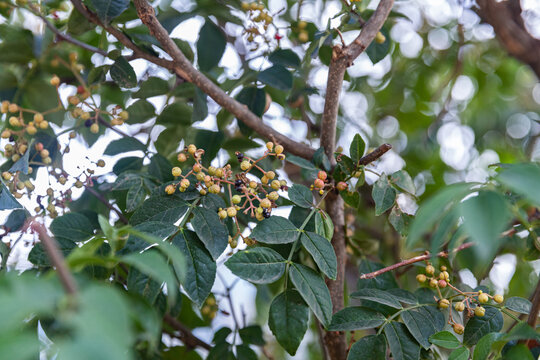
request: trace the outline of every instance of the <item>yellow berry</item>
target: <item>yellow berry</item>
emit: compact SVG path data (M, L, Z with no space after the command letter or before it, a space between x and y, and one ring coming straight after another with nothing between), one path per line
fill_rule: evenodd
M18 118L14 116L11 116L9 119L9 124L14 127L19 127L21 124Z
M211 193L216 194L220 193L221 189L219 185L215 184L210 186L209 191Z
M260 213L256 213L256 216L255 216L258 221L262 221L264 218L264 216Z
M97 161L97 166L100 167L104 167L105 165L105 161L101 159Z
M14 113L18 111L19 109L18 105L11 103L13 104L9 104L8 109L9 112Z
M49 156L50 154L48 150L46 149L44 149L40 151L40 156L43 158L45 158Z
M272 189L277 190L281 187L280 181L276 180L273 180L271 183L271 185Z
M227 215L230 217L235 217L237 214L237 210L233 207L229 207L227 210Z
M427 279L427 277L423 274L419 274L416 276L416 280L420 283L424 283Z
M83 111L81 115L81 119L84 120L88 120L90 117L90 113L85 111ZM114 124L112 125L121 125L118 123Z
M307 32L302 30L298 35L298 38L300 42L307 42L309 40L309 36Z
M298 24L298 28L301 29L305 29L307 25L307 22L303 21L299 21Z
M190 185L190 181L187 179L182 179L180 183L180 186L183 188L188 188Z
M504 299L503 295L494 295L493 300L498 303L500 304L501 303L505 300Z
M2 102L0 106L0 113L7 113L9 108L9 103L10 105L9 101L5 100L3 101Z
M39 125L40 129L47 129L49 125L48 123L49 122L45 120L39 123Z
M238 195L234 195L232 198L232 203L235 204L239 204L241 201L241 197Z
M464 332L464 326L460 324L456 323L453 325L453 329L456 334L462 335Z
M322 189L323 188L325 184L324 185L324 181L318 178L314 181L314 186L315 188Z
M437 287L438 283L438 281L434 279L431 279L429 283L429 286L434 288Z
M58 180L60 184L64 185L66 183L67 179L63 176L60 176Z
M284 149L282 145L276 145L275 148L275 150L274 150L276 154L280 154L283 153Z
M265 174L261 179L261 183L265 185L267 185L269 181L268 177Z
M179 153L177 157L177 160L180 162L185 162L187 159L186 155L183 153Z
M44 118L42 114L40 113L36 113L33 118L33 120L37 123L38 123L44 120Z
M463 302L459 302L455 304L455 307L454 305L456 311L460 312L464 311L465 307L465 304Z
M448 299L442 299L440 300L439 300L438 304L439 308L444 309L445 309L449 307L450 303Z
M99 125L96 123L95 123L90 126L90 131L95 134L97 134L99 131Z
M29 125L26 129L27 134L32 135L36 134L37 132L37 130L35 126L31 126Z
M194 164L192 168L195 173L199 173L202 169L202 165L201 165L197 163L195 164Z
M200 195L204 196L205 194L206 196L207 192L205 189L200 189L199 191Z
M20 144L18 148L18 152L22 155L26 152L27 148L27 145L25 144Z
M217 168L215 172L215 176L219 178L223 178L224 176L224 170L221 168Z
M168 195L170 195L174 194L176 189L174 185L171 184L166 186L165 191Z
M268 198L273 201L275 201L279 199L279 194L275 191L272 192L268 194Z
M227 218L228 214L227 215L227 211L222 209L222 211L221 209L218 213L218 215L220 219L224 219Z
M69 96L68 98L68 102L72 105L76 106L77 105L80 103L80 99L76 96Z
M1 134L1 138L9 138L11 136L11 132L8 130L4 130Z
M270 208L272 204L270 200L268 199L264 199L260 201L260 207L265 208Z
M11 173L7 172L9 171L5 171L2 174L2 178L3 176L4 180L9 181L12 177Z
M213 174L214 176L216 172L216 168L212 166L211 165L208 169L208 174L213 176Z
M76 136L76 132L73 131L69 133L69 137L70 139L74 139Z
M343 191L347 189L348 188L348 184L342 181L338 183L336 187L339 191Z
M480 293L478 296L478 301L481 303L487 303L489 300L489 296L485 293Z
M129 114L128 112L124 110L119 113L119 117L123 120L125 121L129 119Z
M427 265L425 269L426 273L426 274L431 275L433 275L435 271L435 268L431 265Z
M193 155L194 155L197 150L196 146L194 144L190 144L187 149L190 154Z
M477 306L474 311L474 314L479 317L481 317L485 315L485 308L484 308L481 306Z
M274 171L269 171L265 173L265 175L269 180L273 180L275 177L276 176Z
M258 5L254 2L250 4L250 9L252 10L256 10L258 9Z
M51 85L56 87L60 85L60 81L59 77L57 77L56 75L51 78L50 83Z
M241 4L241 8L246 11L247 10L251 9L250 8L250 4L246 2L242 2Z
M251 166L250 162L247 160L245 160L241 162L240 167L243 171L247 171Z
M385 42L386 41L386 37L380 32L379 31L376 35L375 40L378 44L381 44Z
M272 151L273 147L274 147L274 143L272 142L267 142L266 144L266 148L270 151Z

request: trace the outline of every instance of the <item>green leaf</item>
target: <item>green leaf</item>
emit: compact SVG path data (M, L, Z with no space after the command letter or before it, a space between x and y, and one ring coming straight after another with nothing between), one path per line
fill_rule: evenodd
M162 283L155 280L150 276L140 271L136 267L132 267L129 271L127 279L127 288L130 293L138 294L146 301L151 305L155 305L160 294L161 293Z
M204 129L198 129L196 133L194 144L199 148L206 150L204 156L202 159L202 165L208 167L211 161L215 158L219 151L225 137L223 131L212 131Z
M474 345L485 335L492 332L496 332L500 331L503 325L503 317L500 311L496 308L487 306L486 309L485 315L481 317L476 316L470 319L467 323L465 327L464 338L464 344L468 346Z
M110 73L111 77L120 87L127 88L134 88L137 84L137 78L134 70L127 60L123 57L118 57L110 69ZM101 1L103 0L92 0L95 1ZM118 1L114 0L112 1ZM104 1L109 1L105 0Z
M329 241L332 239L334 231L334 227L333 223L328 214L321 210L315 214L315 229L316 233L324 237Z
M442 330L445 324L444 316L441 311L438 310L432 306L422 306L424 307L410 309L402 312L401 317L404 323L409 331L422 347L428 349L431 345L428 340L430 336Z
M90 238L94 233L94 228L86 216L79 213L71 212L63 215L54 219L50 225L50 229L57 239L64 239L76 242L84 241Z
M388 218L388 220L395 230L402 236L406 236L408 232L409 225L412 220L411 216L404 213L395 205L392 209Z
M34 42L34 37L31 31L5 23L0 25L0 38L2 39L2 43L0 43L0 62L26 64L34 59L35 57L33 50Z
M156 77L149 77L148 79L141 83L138 91L132 94L132 98L142 98L144 99L155 96L164 95L169 92L169 85L167 81L163 79Z
M505 305L506 308L513 311L524 314L529 314L532 304L529 300L524 298L518 297L511 297L506 300Z
M170 125L174 126L183 125L190 125L192 120L192 115L193 111L192 107L184 102L176 102L166 106L156 120L156 124L164 125L166 126Z
M415 305L419 303L418 299L415 295L408 291L403 289L397 288L393 288L395 289L390 289L386 290L386 292L393 296L396 300L400 301L399 302L411 305Z
M263 220L254 228L250 236L259 242L270 244L283 244L290 243L296 240L299 235L298 230L288 219L278 216L273 216Z
M259 325L251 325L243 328L239 330L239 335L243 342L245 343L262 346L266 343L263 337L263 331Z
M195 231L215 261L220 256L228 245L228 232L225 226L221 222L216 212L210 210L205 208L197 207L193 209L194 216L191 223Z
M301 61L297 54L293 51L289 49L277 49L269 55L268 60L274 64L281 65L285 67L291 67L296 68L300 67Z
M295 287L324 327L326 328L330 324L332 317L332 304L329 291L324 281L320 275L312 269L306 266L300 264L292 263L289 269L289 275L291 280Z
M313 206L313 196L311 191L306 186L298 184L293 184L293 186L288 189L288 195L290 200L297 205L305 208L309 208Z
M41 267L51 266L50 260L41 243L36 243L28 255L28 260L35 265ZM76 243L71 240L63 238L57 238L56 242L65 258L70 254L73 249L77 247Z
M189 42L181 39L176 38L172 38L172 39L176 44L179 48L180 50L186 57L190 62L193 62L194 58L194 54Z
M402 305L390 294L385 291L373 288L367 288L352 293L350 297L371 301L385 305L389 306L396 309L402 309Z
M420 347L407 330L405 325L399 322L391 321L384 329L384 334L385 334L394 360L418 360L420 357Z
M81 35L88 31L92 30L96 28L96 24L92 22L87 20L80 12L75 9L73 9L70 14L68 21L67 28L67 32L76 36Z
M129 188L126 197L126 211L131 212L138 208L145 198L146 196L146 191L143 185L142 181L135 184Z
M372 191L372 196L375 203L375 215L378 216L385 212L393 206L397 195L396 191L390 184L386 175L382 174L378 180L374 183Z
M187 263L187 271L183 284L184 289L191 300L201 307L210 293L216 277L216 264L202 243L198 238L194 232L185 229L172 239L172 244L178 248L183 253Z
M196 87L195 90L195 96L193 102L193 107L192 120L193 122L200 121L204 120L208 115L207 96L203 91Z
M374 278L370 279L359 279L357 283L357 289L374 288L383 290L390 289L398 287L397 283L392 273L393 272L386 272ZM359 267L359 274L365 274L373 272L381 269L385 267L383 264L377 263L371 261L366 259L361 259Z
M391 43L389 34L384 27L380 31L387 39L381 44L376 41L372 41L366 50L367 57L369 57L373 64L375 64L384 59L389 52L391 47Z
M350 349L348 355L347 360L386 360L386 343L385 339L383 335L368 335L355 342Z
M15 173L16 171L20 171L25 174L28 174L29 162L29 155L31 151L29 150L25 152L25 153L18 161L13 164L9 170L9 172Z
M474 349L473 356L473 360L486 360L491 351L491 346L492 348L493 343L503 336L503 334L492 332L483 336L477 343Z
M250 345L242 344L236 346L236 350L237 360L258 360L258 358L257 353L248 346Z
M501 183L513 191L523 196L536 206L540 206L540 193L538 190L538 184L540 181L540 168L538 165L531 163L527 163L523 164L505 164L504 167L496 178Z
M523 360L537 360L538 356L537 355L537 350L530 349L526 344L517 344L512 346L509 346L508 350L504 354L503 359L508 360L512 360L516 359ZM535 351L536 358L533 355L533 351Z
M317 167L321 168L326 171L330 171L331 169L330 160L329 162L328 156L327 156L323 147L320 147L320 148L316 150L314 154L313 153L312 161Z
M161 196L154 196L147 199L138 210L134 213L130 219L130 224L135 225L150 221L155 221L173 224L187 211L189 204L183 200L172 196L165 197Z
M300 239L303 246L312 256L319 269L327 276L331 279L335 280L337 275L337 259L333 248L330 242L325 238L313 232L302 232Z
M413 195L416 193L416 189L414 185L414 183L410 175L404 170L400 170L392 174L391 177L390 181L398 187L403 190Z
M155 221L146 221L132 227L134 230L156 238L162 240L168 237L177 231L177 227L172 224ZM139 252L143 250L149 246L149 242L144 239L133 234L130 234L127 242L124 248L119 253L125 254L133 252Z
M172 168L172 164L163 156L158 153L152 156L148 169L149 173L156 177L163 183L174 180L174 178L171 172Z
M269 248L257 247L235 253L225 264L234 274L243 279L258 284L263 284L275 282L281 277L285 271L286 263L284 258L277 252Z
M337 312L333 315L331 323L328 328L329 331L349 331L369 329L377 327L383 324L386 320L385 316L374 310L367 308L356 306L351 307L347 307Z
M124 137L113 141L109 143L105 150L103 154L111 156L127 152L134 151L146 151L146 146L141 142L137 139L133 137Z
M429 340L432 344L448 349L456 349L462 346L460 341L456 337L455 335L448 331L441 331L430 336Z
M0 180L0 210L4 210L19 209L23 208L23 207L13 196L2 180Z
M167 292L171 305L175 303L176 299L177 291L173 291L177 286L177 282L173 273L168 264L166 259L157 252L158 251L151 250L141 253L134 253L126 255L121 258L121 261L136 268L142 273L146 274L159 283L166 283L169 291Z
M309 319L309 309L297 291L289 289L278 295L272 302L270 307L268 324L272 332L281 346L291 355L295 354L307 330Z
M128 8L129 4L129 0L90 0L98 16L103 23L108 24L111 20L115 18L124 12Z
M285 91L289 91L292 87L293 83L293 77L290 71L289 71L284 67L280 65L273 65L273 66L259 73L257 77L257 80L263 83L279 90Z
M448 358L448 360L468 360L470 355L470 350L464 346L453 351L452 352Z
M287 154L286 161L300 167L309 171L315 172L318 171L317 167L311 162L307 160L297 156L289 154Z
M142 123L150 119L155 116L155 109L153 105L149 102L143 99L138 100L129 106L126 110L129 115L127 122L129 124L137 124Z
M489 191L481 191L477 196L469 198L459 205L460 212L463 219L463 227L477 245L482 251L474 251L481 262L490 261L495 254L501 241L501 234L506 228L510 219L510 213L509 206L503 196L495 192Z
M207 19L199 32L199 38L196 45L197 49L197 59L200 70L205 72L210 70L219 64L221 58L225 50L226 44L226 40L225 36L220 28L214 24L211 20Z
M406 242L407 247L410 248L415 245L422 235L427 232L439 221L442 216L449 208L453 206L455 202L459 201L468 193L475 184L471 183L459 183L444 187L444 188L421 205L417 212L414 220L409 228L409 233Z
M264 112L265 107L266 103L266 94L264 90L259 88L253 87L244 87L238 94L236 97L236 100L245 105L256 115L260 117Z
M356 164L357 164L364 154L366 147L366 145L363 139L360 135L361 134L356 134L353 139L350 146L350 157L352 161Z

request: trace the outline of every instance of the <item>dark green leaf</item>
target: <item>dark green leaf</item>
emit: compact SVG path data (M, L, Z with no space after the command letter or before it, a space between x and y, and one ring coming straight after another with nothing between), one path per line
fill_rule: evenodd
M204 158L203 156L202 161L203 166L209 166L211 161L216 157L225 137L223 132L219 131L212 131L204 129L199 129L196 134L194 142L197 148L201 148L205 150Z
M486 360L491 351L493 343L503 336L503 334L492 332L483 336L477 343L474 349L473 356L473 360Z
M448 360L468 360L470 355L470 353L469 349L465 347L461 347L453 351L452 352L449 357Z
M328 328L329 331L349 331L369 329L377 327L384 323L386 319L385 316L378 312L368 308L355 306L353 307L347 307L342 310L335 313L332 318L332 321Z
M518 297L511 297L507 299L505 303L505 307L513 311L524 314L529 314L532 304L529 300L524 298Z
M409 225L412 220L411 216L404 213L396 206L394 206L391 211L388 219L390 223L393 227L400 235L405 236L407 235Z
M173 224L187 211L189 205L185 201L175 197L169 197L153 196L146 200L138 210L134 213L130 219L130 224L135 225L150 221L155 221Z
M147 301L150 305L154 305L157 301L159 295L160 295L162 286L162 282L154 280L154 278L150 276L145 273L140 271L135 267L131 267L128 274L127 281L126 285L129 292L134 293L139 295Z
M386 360L386 342L384 336L380 335L368 335L355 342L350 349L348 355L347 360Z
M210 210L205 208L198 207L193 209L194 216L191 223L195 231L215 261L220 256L228 245L228 232L225 226L221 222L216 212Z
M137 98L142 98L144 99L155 96L164 95L169 92L169 86L167 81L163 79L156 77L151 77L146 80L140 84L140 89L131 96Z
M316 233L324 237L329 241L332 239L334 231L334 227L333 223L328 214L321 210L315 214L315 227Z
M129 106L126 110L129 114L129 119L128 117L127 123L131 124L135 124L142 123L150 119L155 116L155 109L153 105L149 102L143 99L142 99L135 102Z
M193 102L193 106L192 121L194 122L203 120L208 116L207 95L197 87L195 89L195 96Z
M251 325L243 328L239 330L239 334L244 344L245 343L262 346L265 345L265 341L263 337L263 333L261 327L258 325Z
M305 208L309 208L313 206L313 196L311 191L306 186L298 184L293 184L293 186L288 189L288 193L289 199L297 205Z
M290 71L289 71L284 67L280 65L273 65L273 66L263 71L258 74L257 79L263 83L270 86L283 91L288 91L292 88L293 82L293 77Z
M300 59L297 54L293 51L289 49L277 49L269 55L268 60L274 64L283 65L281 66L297 68L300 67Z
M110 69L110 73L111 77L120 87L127 88L131 88L137 86L137 78L134 70L127 60L123 57L118 57ZM92 0L95 1L120 1L118 0Z
M273 216L260 222L253 230L250 236L259 242L270 244L281 244L290 243L296 240L299 235L298 229L287 219L279 216Z
M496 332L500 331L503 325L503 317L499 309L492 307L486 307L486 311L484 316L480 317L476 316L470 319L467 323L465 327L464 338L464 344L470 346L474 345L485 335L492 332Z
M237 94L236 98L239 102L246 105L255 115L260 116L264 113L266 102L266 95L265 90L254 87L245 87Z
M390 184L386 175L383 174L378 180L374 183L372 191L372 196L375 203L375 214L376 216L380 215L389 209L393 206L397 195L396 191Z
M352 161L356 164L357 164L364 154L366 146L366 145L363 139L360 135L361 134L356 134L353 139L350 146L350 156Z
M324 327L326 328L330 324L332 316L332 304L329 291L322 277L316 272L310 268L300 264L293 263L289 269L289 275L291 280L295 287Z
M188 296L200 307L202 306L210 293L216 277L216 264L204 246L193 231L184 230L172 239L172 244L180 249L184 255L187 263L187 270L183 286Z
M0 180L0 210L4 210L19 209L23 208L23 207L13 196L2 180Z
M438 310L432 306L422 306L424 307L410 309L402 312L401 317L408 330L418 342L422 346L427 350L431 345L429 341L430 336L442 330L445 324L444 316L441 311Z
M402 309L402 306L397 299L393 296L385 291L373 288L367 288L355 292L351 294L351 297L366 300L372 301L378 303L389 306L396 309Z
M237 360L258 360L258 357L254 350L253 350L248 346L250 345L243 344L236 346L236 350Z
M30 252L28 256L28 260L35 265L40 267L51 266L50 260L41 243L37 243ZM68 239L62 238L57 238L56 241L64 257L66 257L70 254L73 249L77 247L76 243Z
M63 215L54 219L50 226L50 229L57 239L61 238L72 241L77 242L83 241L89 239L94 233L94 229L87 217L79 213L71 212Z
M398 322L392 321L384 329L385 334L394 360L418 360L420 357L420 347L407 330L404 324Z
M146 191L143 185L143 181L135 184L129 188L126 197L126 211L131 212L138 208L146 196Z
M408 291L403 289L396 288L392 289L389 289L385 291L390 294L397 300L402 303L408 304L410 305L414 305L418 304L418 299L415 295Z
M9 172L13 173L17 171L20 171L25 174L28 174L29 162L29 158L30 150L29 150L25 152L25 153L18 161L13 164L9 170Z
M393 272L386 272L374 278L370 279L359 279L357 283L357 289L374 288L384 290L390 289L398 287L397 283L392 273ZM362 259L359 266L359 274L365 274L373 272L381 269L385 267L384 265L379 263L375 263L371 261L366 259Z
M416 191L413 180L412 179L410 175L404 170L400 170L400 171L393 173L390 180L391 182L401 189L409 193L414 195Z
M297 291L293 290L286 290L274 299L270 307L268 324L272 332L281 346L291 355L295 354L307 330L309 318L309 309Z
M90 0L98 16L103 23L108 24L111 20L115 18L124 12L128 8L129 4L129 0Z
M253 283L262 284L275 282L283 275L286 265L285 259L277 252L269 248L257 247L238 252L231 257L225 264L234 274L243 279Z
M225 50L226 44L226 40L225 36L220 28L214 24L211 20L207 19L205 23L202 27L199 33L199 38L197 42L197 46L198 64L201 71L208 71L217 66Z
M133 137L124 137L117 140L115 140L109 143L104 152L104 155L108 155L111 156L126 152L135 151L146 151L146 146L141 142Z
M538 190L538 184L540 180L540 167L532 163L527 164L519 164L505 165L505 166L497 177L497 180L515 192L525 197L536 206L540 206L540 193Z
M166 106L161 113L157 118L156 123L167 126L168 125L178 126L179 125L189 125L191 124L193 108L184 102L176 102Z
M374 65L386 57L390 50L391 45L389 33L383 28L379 31L384 35L386 39L383 43L379 43L373 40L366 50L367 57L368 56Z
M327 155L326 155L325 151L323 147L318 148L313 155L312 160L313 164L319 168L322 168L323 170L330 171L331 167L331 165Z
M337 275L337 259L333 248L330 242L325 238L313 232L303 232L300 237L302 245L312 256L319 269L331 279L335 279Z
M177 231L177 227L170 223L165 223L158 221L145 221L141 223L134 226L133 229L137 231L156 238L162 240L168 237ZM149 245L148 241L133 234L131 234L124 248L119 253L125 254L133 252L139 252L150 246Z
M462 346L460 341L456 337L455 335L448 331L441 331L430 336L429 340L432 344L448 349L456 349Z
M156 154L152 156L149 166L149 173L158 178L161 182L165 182L172 181L174 178L171 172L172 168L172 164L163 156L159 154Z

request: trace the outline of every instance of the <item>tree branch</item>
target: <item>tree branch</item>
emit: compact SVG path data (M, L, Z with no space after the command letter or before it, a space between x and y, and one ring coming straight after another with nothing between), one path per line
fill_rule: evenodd
M530 66L538 78L540 78L540 40L533 37L526 29L521 15L522 9L518 0L497 2L493 0L477 0L478 7L476 11L483 21L491 25L495 32L499 41L509 54L517 59Z
M168 314L164 315L164 322L166 323L174 329L180 332L180 338L186 346L190 348L201 347L207 350L211 350L212 346L195 336L191 331L191 330L184 325L175 318Z
M414 257L400 262L384 268L370 273L360 275L359 279L371 279L376 277L382 274L399 268L405 266L418 262L424 261L429 259L432 257L447 257L450 253L447 251L442 251L434 255L430 254L426 254ZM460 246L452 251L452 253L458 252L462 250L466 249L474 245L473 243L465 243Z
M56 269L57 273L66 293L73 295L77 293L77 286L75 280L66 265L62 254L55 240L49 236L46 229L43 224L34 221L31 225L32 229L37 232L45 250L52 264Z
M170 37L167 31L160 23L155 15L155 9L145 0L133 0L139 17L148 28L153 36L158 40L162 47L172 58L174 62L174 71L180 76L198 87L220 105L234 115L234 116L263 137L270 139L284 146L288 152L307 159L311 159L315 150L309 146L305 144L297 142L273 129L273 128L263 123L261 119L251 112L246 105L240 103L225 93L222 89L194 67L179 49L176 44Z
M531 300L532 304L530 312L528 317L527 322L533 329L536 329L536 325L538 316L540 311L540 280L539 280L532 296Z
M359 165L367 165L375 161L381 157L393 147L390 144L386 143L381 145L377 148L371 152L362 157L359 161Z

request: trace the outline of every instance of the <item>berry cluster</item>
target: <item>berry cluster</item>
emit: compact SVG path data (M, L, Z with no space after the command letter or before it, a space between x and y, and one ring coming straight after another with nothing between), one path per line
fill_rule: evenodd
M229 243L233 249L237 244L236 238L241 237L247 245L253 244L253 240L242 236L238 223L237 216L239 211L260 221L271 216L272 209L276 207L276 202L279 198L278 190L287 190L287 184L285 180L280 180L275 172L271 170L266 171L257 164L267 157L275 157L280 160L285 160L284 147L268 141L264 154L259 159L253 159L240 152L235 153L240 167L240 172L234 173L230 164L219 168L213 166L205 167L200 163L204 153L204 149L199 149L193 144L186 146L183 151L178 154L177 159L181 164L193 158L193 163L190 170L186 173L179 167L173 167L172 174L179 180L166 186L165 191L170 196L177 191L184 192L193 185L203 196L208 193L217 194L221 193L224 187L228 187L230 207L225 208L218 208L218 215L220 219L234 218L237 230L236 236L229 238ZM263 174L260 178L251 173L255 169ZM195 176L196 183L192 184L189 178ZM238 194L232 194L233 187Z
M502 303L505 298L501 295L489 295L481 290L474 292L463 292L451 284L450 280L450 276L445 265L440 267L440 272L436 275L436 269L429 262L425 268L425 274L419 274L415 277L419 283L426 283L431 287L436 289L439 296L436 300L440 309L446 309L452 306L452 301L457 301L454 306L454 309L459 312L463 312L466 308L468 317L476 316L481 317L485 315L485 308L480 304L485 304L492 300L498 304ZM448 321L457 334L463 334L464 328L462 324L455 322L452 316L452 312L450 312ZM445 297L442 294L441 289L448 288L453 290L455 293Z
M269 26L273 25L273 17L265 7L263 3L258 1L249 3L247 2L241 2L241 7L246 13L248 17L249 23L244 29L243 34L247 35L247 42L254 44L254 48L250 49L253 51L257 50L259 46L256 42L257 38L261 38L263 43L270 44L270 39L266 37ZM278 41L282 38L277 31L274 37Z
M298 40L303 43L307 42L309 39L309 35L306 29L307 25L307 22L303 21L299 21L297 24L296 28L298 36Z
M310 187L311 190L317 189L318 190L320 195L321 195L325 192L325 188L327 190L333 187L333 185L328 182L328 176L326 172L324 171L319 171L317 175L317 177L314 181L314 182ZM347 189L348 189L348 184L346 182L340 181L335 186L335 188L339 191L343 191Z

